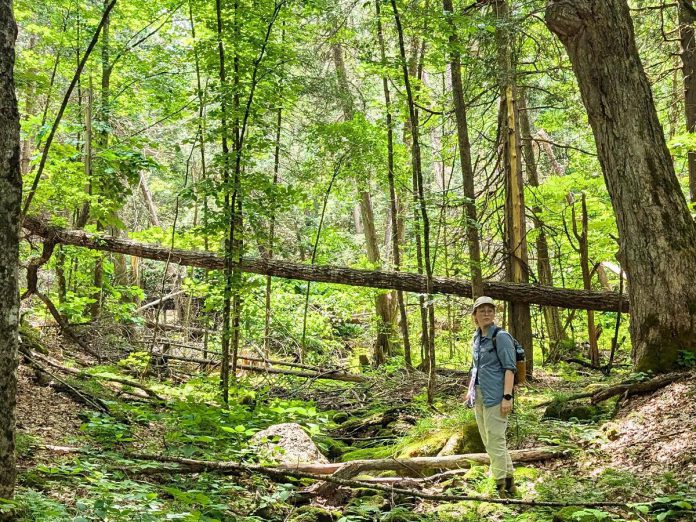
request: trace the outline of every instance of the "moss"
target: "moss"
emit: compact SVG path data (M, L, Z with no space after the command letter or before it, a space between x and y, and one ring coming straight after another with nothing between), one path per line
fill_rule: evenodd
M459 502L461 503L441 504L435 508L435 512L438 521L445 522L477 522L481 520L472 502Z
M345 453L351 449L349 446L342 442L327 436L315 436L314 441L319 447L322 453L332 460L338 459Z
M656 314L648 314L643 320L639 327L640 337L645 338L650 337L653 341L646 343L638 344L637 348L636 371L643 372L651 371L660 373L680 369L680 352L688 352L696 354L696 337L689 326L675 327L664 326ZM686 304L689 309L696 308L696 303L690 301Z
M424 438L417 440L406 445L400 453L398 458L409 458L423 456L432 456L438 453L446 443L453 433L445 430L439 430L429 434Z
M414 513L413 512L402 507L398 507L393 510L381 516L380 522L416 522L424 519L419 515Z
M399 455L400 458L409 458L421 456L430 456L437 455L442 449L451 437L459 432L461 436L457 446L454 450L455 454L476 453L483 453L485 449L478 430L478 427L475 421L468 421L454 429L442 429L435 431L429 433L423 437L410 443L403 448Z
M333 415L332 420L334 423L339 424L344 423L350 419L350 415L348 413L339 411L340 412L337 412Z
M394 446L376 446L378 447L356 449L345 453L341 457L340 461L345 462L355 460L388 458L394 456L396 451Z
M367 417L355 418L351 418L342 423L338 426L337 431L344 432L355 432L369 426L378 426L382 425L383 413L379 412L370 415Z
M20 341L24 344L28 345L28 347L37 352L48 355L49 351L41 341L40 338L40 334L37 330L26 324L22 323L19 328Z
M354 497L348 504L348 506L369 506L381 510L388 506L384 496L375 493L374 490L363 488L356 488L354 491Z

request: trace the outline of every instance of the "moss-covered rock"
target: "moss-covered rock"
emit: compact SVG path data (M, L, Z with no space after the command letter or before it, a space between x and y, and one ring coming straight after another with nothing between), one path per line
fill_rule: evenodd
M341 424L344 423L350 419L350 415L349 414L345 412L339 411L334 414L332 418L332 421L337 424Z
M449 454L481 453L486 451L482 441L475 421L470 421L460 426L456 432L451 429L443 429L430 433L425 436L406 445L401 451L399 455L400 458L409 458L423 456L433 456L438 454L452 437L456 435L458 438L456 447Z
M462 437L459 445L456 451L460 454L473 453L481 453L486 451L482 441L476 422L472 421L465 424L461 427L462 433Z
M600 407L592 406L588 404L572 402L568 402L559 400L555 400L545 409L544 418L551 418L563 420L569 420L573 418L580 420L590 420L596 418L604 412Z
M302 506L293 513L287 520L290 522L335 522L341 515L341 513L335 510L330 510L315 506Z
M375 494L374 490L363 488L356 488L354 491L354 497L348 504L349 507L353 506L372 507L381 510L388 507L388 503L383 496L379 494Z

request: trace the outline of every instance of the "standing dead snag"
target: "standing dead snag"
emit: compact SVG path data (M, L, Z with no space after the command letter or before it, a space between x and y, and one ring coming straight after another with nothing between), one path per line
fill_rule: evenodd
M680 351L696 352L696 284L696 228L679 185L656 111L649 84L638 55L631 18L626 0L552 0L547 3L546 24L561 40L569 54L593 131L605 180L617 221L620 238L619 260L630 277L629 298L632 316L630 329L637 369L666 371L677 366Z

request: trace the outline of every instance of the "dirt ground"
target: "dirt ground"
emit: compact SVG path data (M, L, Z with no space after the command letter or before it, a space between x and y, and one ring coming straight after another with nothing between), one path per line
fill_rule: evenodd
M34 371L21 363L18 370L17 414L17 434L26 435L36 438L38 443L45 445L55 445L59 446L69 444L71 439L78 435L81 422L79 415L85 408L64 395L57 392L49 386L42 386L37 383L34 376ZM30 457L20 454L19 463L20 467L27 467L30 463ZM32 458L37 455L32 452Z
M696 488L696 375L692 374L690 378L671 384L652 394L630 398L622 407L614 421L603 426L609 439L601 448L609 459L608 466L633 471L636 475L645 476L670 471L691 482Z

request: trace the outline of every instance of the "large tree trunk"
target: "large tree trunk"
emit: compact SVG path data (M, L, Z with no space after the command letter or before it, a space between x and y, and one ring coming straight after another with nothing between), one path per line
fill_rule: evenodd
M635 365L640 370L664 371L676 366L680 350L696 351L696 229L680 187L657 115L648 81L638 55L627 0L558 0L547 3L546 21L550 29L559 36L569 54L594 134L600 161L617 220L620 239L619 258L630 278L629 297L632 313L630 331L635 353Z
M409 292L425 293L427 288L426 276L419 274L381 270L372 271L333 266L316 266L278 260L242 258L240 271L291 279L387 289L398 289ZM224 270L225 258L212 253L199 251L188 251L86 233L82 231L70 231L47 225L28 215L23 226L33 233L56 243L78 246L98 250L116 252L138 257L213 270ZM617 311L619 306L619 295L615 293L544 287L535 285L488 281L484 283L484 293L496 299L507 300L576 309L591 309L601 311ZM432 292L467 297L472 297L471 284L466 280L433 276L432 281ZM622 297L621 302L622 311L629 311L629 301Z
M20 157L19 116L15 91L13 71L15 56L15 42L17 31L10 0L1 0L0 5L0 287L1 302L0 307L0 498L9 499L13 498L16 475L15 456L15 414L17 381L16 370L17 363L19 298L17 276L19 250L18 246L22 181L20 173Z

